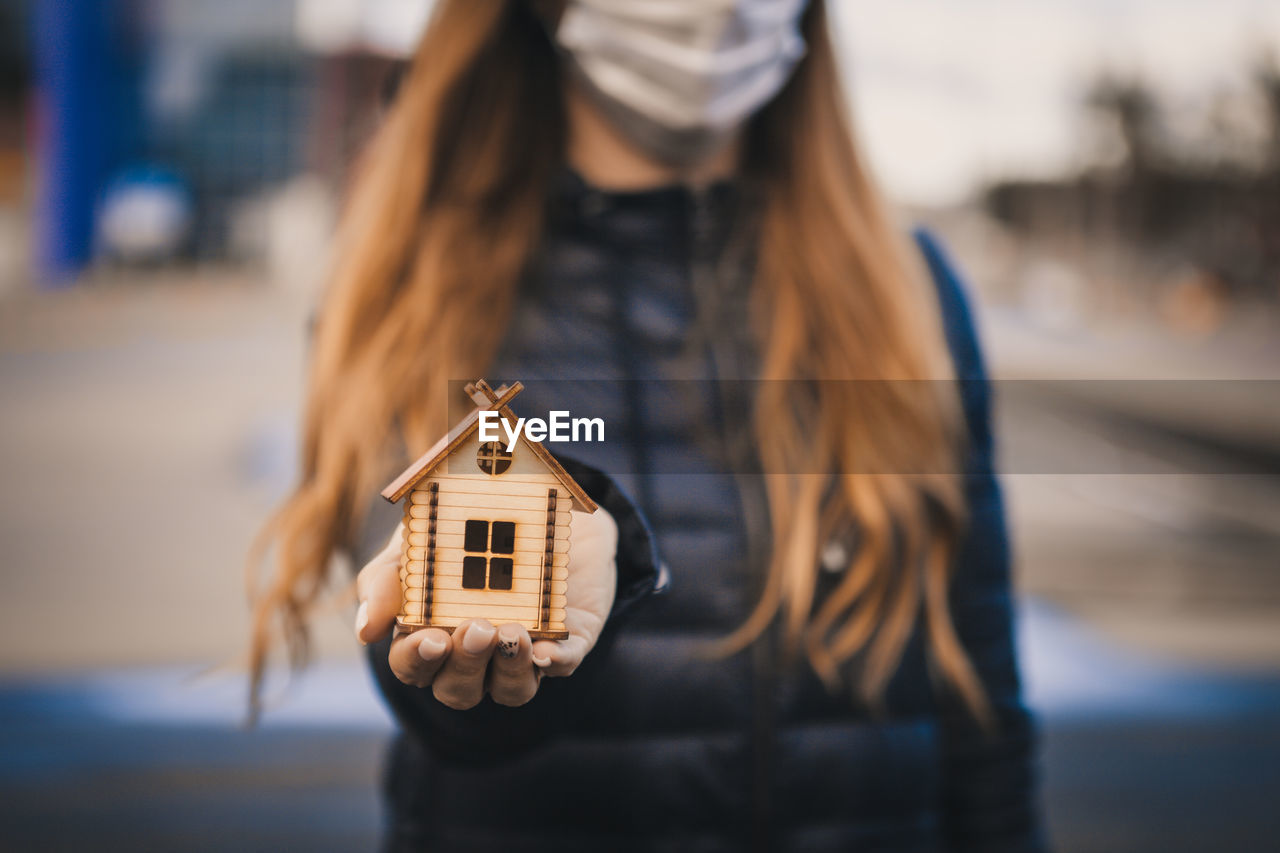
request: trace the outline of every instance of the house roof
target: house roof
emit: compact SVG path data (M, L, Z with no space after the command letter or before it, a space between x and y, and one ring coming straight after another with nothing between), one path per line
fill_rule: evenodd
M477 406L417 460L406 469L380 493L384 498L393 503L397 502L469 438L478 427L480 414L485 411L497 411L504 419L515 421L516 417L508 406L509 402L523 390L523 384L519 382L494 390L481 378L465 388ZM540 442L530 442L521 435L521 440L535 454L585 511L593 513L598 506Z

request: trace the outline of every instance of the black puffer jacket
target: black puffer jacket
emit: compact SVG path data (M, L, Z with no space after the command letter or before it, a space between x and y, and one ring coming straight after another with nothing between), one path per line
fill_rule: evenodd
M542 416L551 408L606 419L606 444L580 444L565 465L620 524L619 589L603 639L572 678L546 680L530 705L512 710L489 701L464 713L444 708L425 690L404 686L388 671L386 641L368 649L373 672L403 731L390 748L385 784L389 849L455 851L645 851L1038 849L1032 778L1032 727L1020 700L1011 631L1008 550L1000 495L991 471L991 444L983 370L964 296L936 245L923 233L916 237L936 281L951 348L961 377L972 440L969 537L959 559L953 601L956 624L998 710L999 732L987 739L931 687L921 643L912 641L879 716L825 690L810 673L777 666L768 641L732 658L706 658L703 643L739 625L756 597L765 544L756 535L764 508L750 478L734 479L713 449L740 421L742 384L714 381L738 371L749 376L750 351L742 349L740 309L749 256L749 201L735 185L606 194L567 174L555 193L548 235L490 380L523 379L529 388L516 404L521 414ZM382 505L370 519L361 562L380 545L396 522L396 509ZM696 317L716 315L710 335Z

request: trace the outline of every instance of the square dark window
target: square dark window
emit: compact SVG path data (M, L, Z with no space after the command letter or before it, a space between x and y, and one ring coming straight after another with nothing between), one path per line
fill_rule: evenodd
M467 589L484 589L486 585L486 558L482 556L465 556L463 563L463 569L462 588Z
M470 552L484 552L488 551L489 523L483 520L467 520L465 526L464 550Z
M492 539L489 551L498 554L512 554L514 550L514 544L515 522L495 521L492 525Z
M513 558L495 557L490 560L489 588L496 590L511 590L513 581Z

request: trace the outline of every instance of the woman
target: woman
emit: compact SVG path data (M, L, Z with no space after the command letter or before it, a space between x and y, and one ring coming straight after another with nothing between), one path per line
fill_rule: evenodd
M1035 850L1030 726L1021 702L1011 638L1006 533L994 477L983 371L963 294L938 247L923 233L904 241L889 221L851 143L822 0L569 0L565 2L443 0L357 177L317 335L306 415L302 482L266 531L277 544L278 570L258 601L255 670L260 673L272 624L281 618L296 663L305 655L306 621L334 552L351 552L359 563L357 633L401 729L386 772L390 849L474 850ZM526 381L520 408L601 415L622 442L564 463L603 509L575 519L569 641L532 643L522 628L483 621L393 637L400 535L392 506L365 508L384 482L449 428L449 381L480 376Z

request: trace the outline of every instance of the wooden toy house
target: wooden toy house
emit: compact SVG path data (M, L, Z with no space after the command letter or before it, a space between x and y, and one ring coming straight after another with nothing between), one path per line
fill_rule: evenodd
M392 503L403 500L405 539L400 571L403 599L397 622L406 631L435 626L450 631L473 617L522 624L534 639L564 639L571 508L594 513L596 505L542 444L520 435L511 453L506 441L480 441L480 414L492 410L514 427L517 419L507 404L524 388L520 382L494 390L482 379L465 388L477 407L381 492Z

